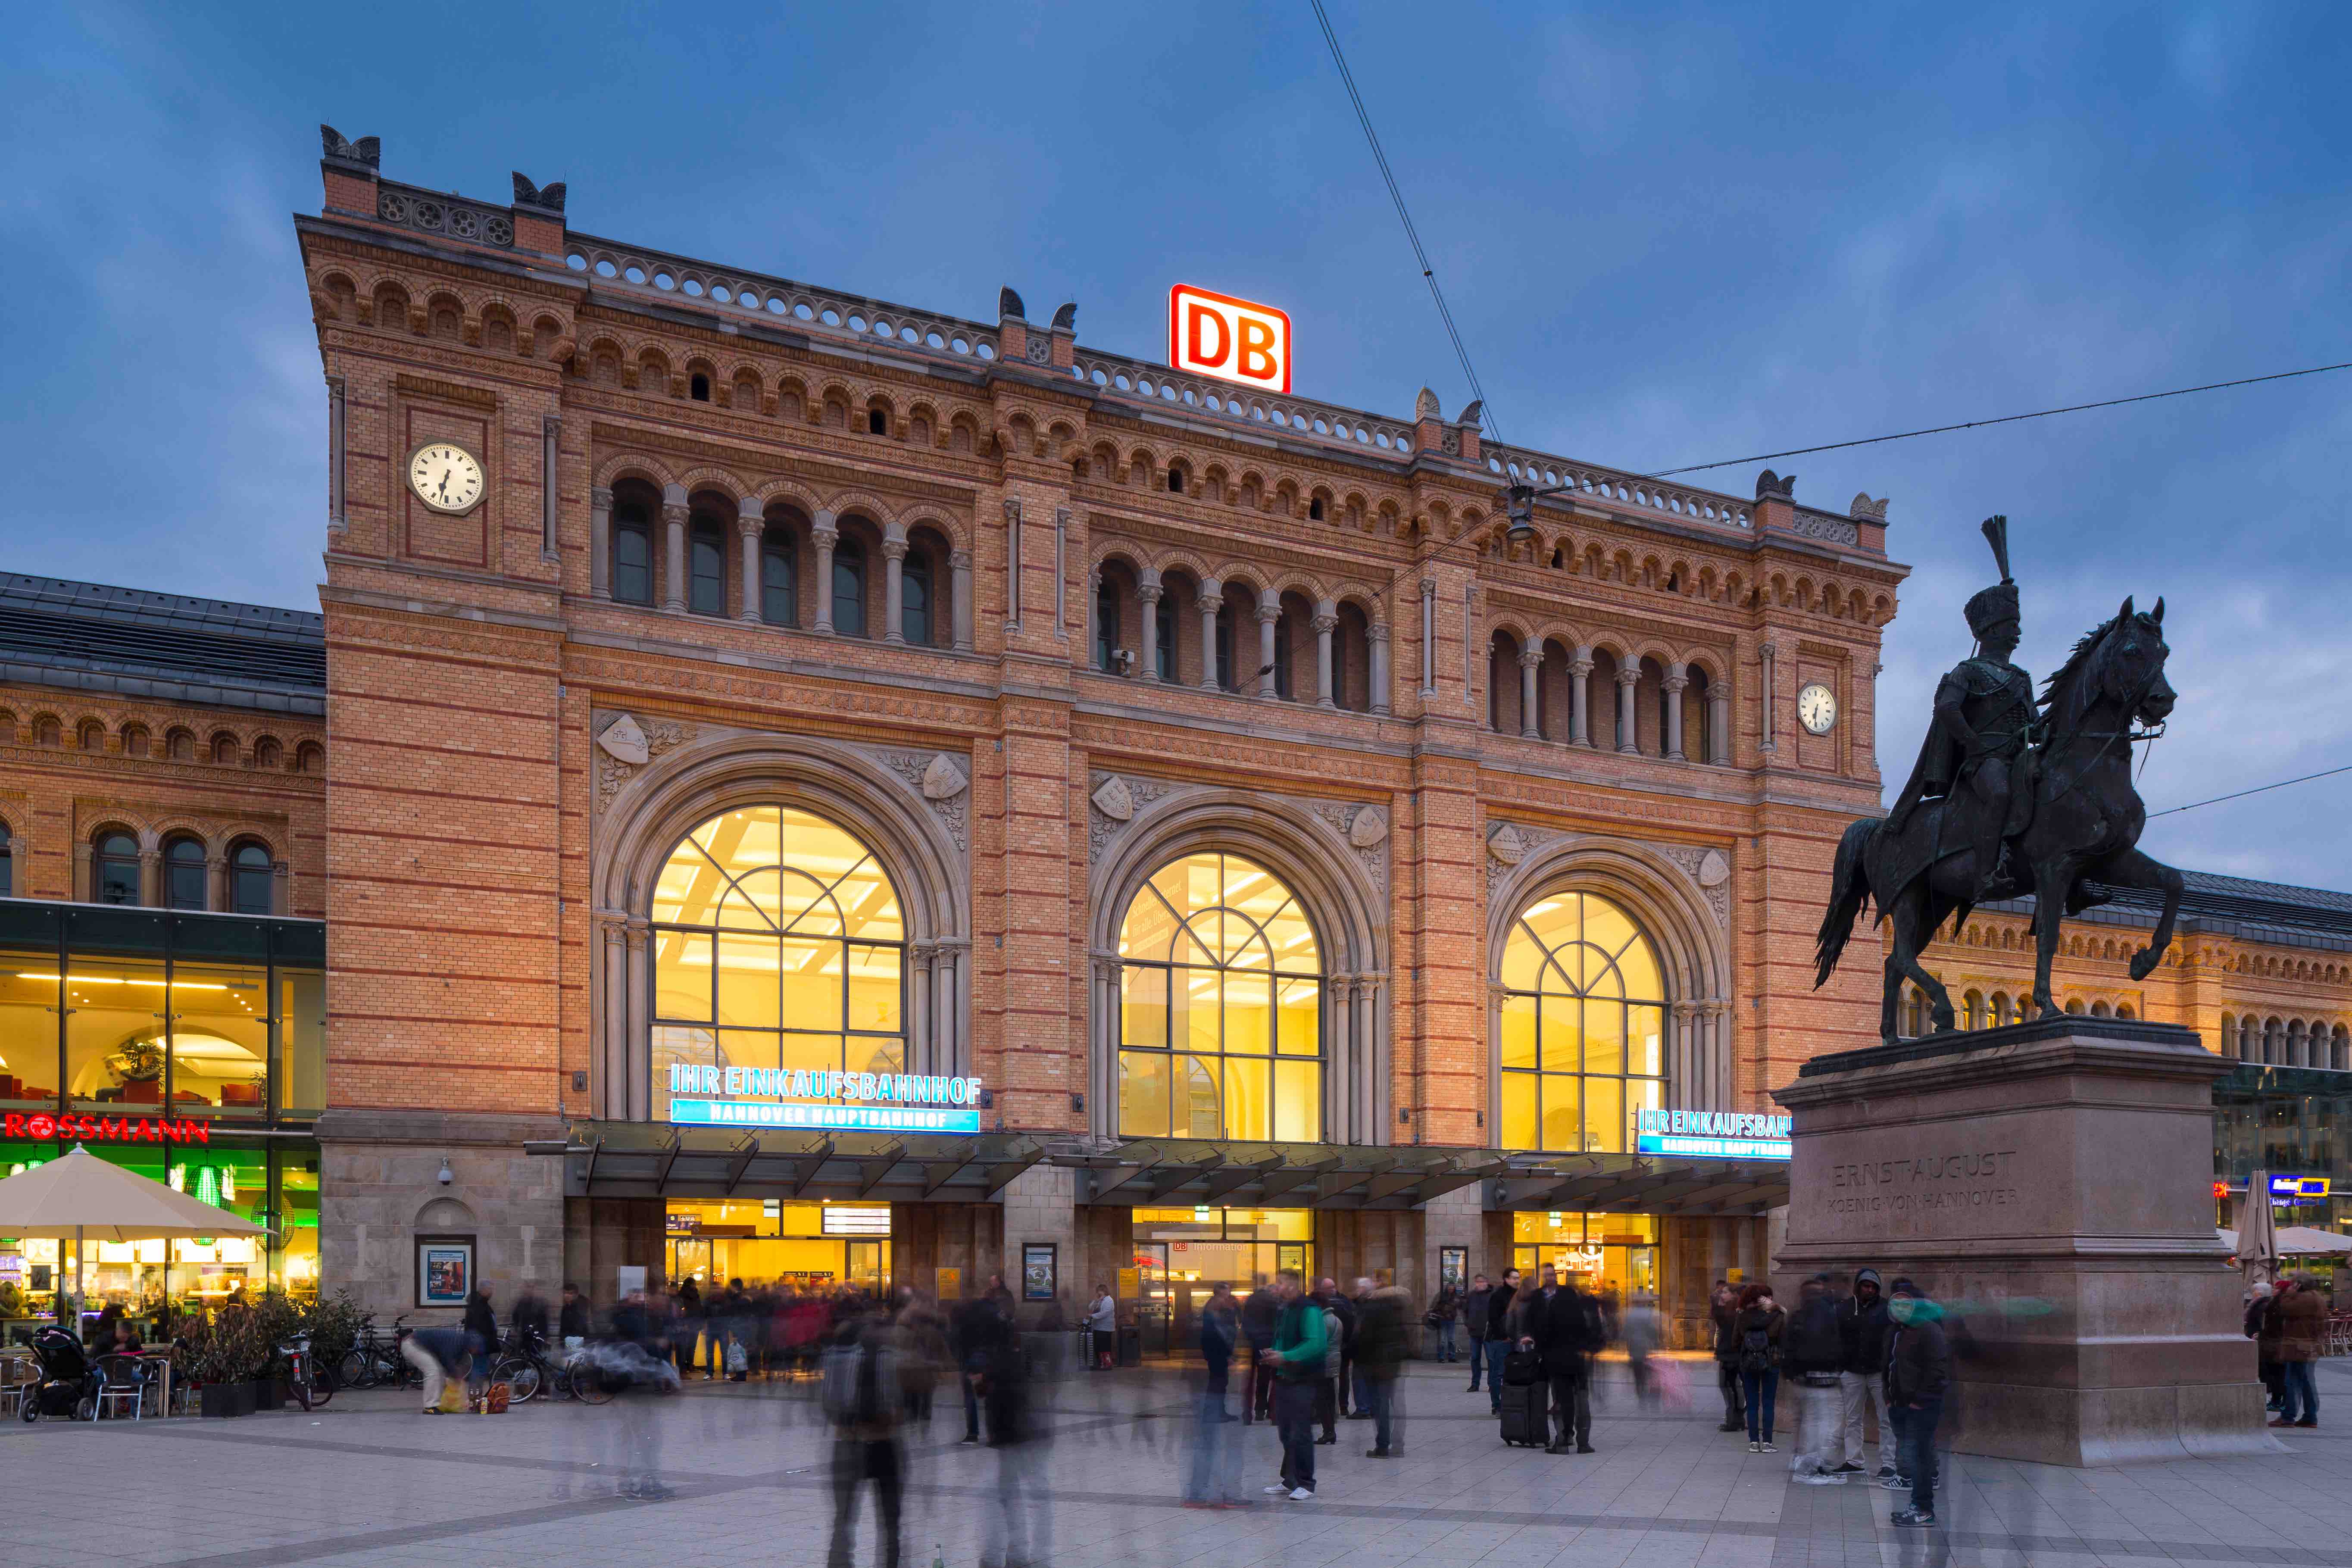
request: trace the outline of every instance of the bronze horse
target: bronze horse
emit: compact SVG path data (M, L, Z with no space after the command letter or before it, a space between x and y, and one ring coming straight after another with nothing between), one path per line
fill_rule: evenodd
M2117 616L2081 638L2065 664L2047 679L2040 700L2044 738L2030 752L2032 816L2013 844L2004 896L2037 895L2034 1002L2042 1017L2060 1012L2049 989L2061 919L2105 900L2084 884L2155 889L2162 893L2161 913L2149 941L2130 961L2133 979L2145 979L2169 946L2183 886L2182 874L2136 848L2147 815L2130 778L2134 724L2160 727L2177 699L2163 672L2169 649L2162 638L2163 601L2141 614L2126 597ZM1885 969L1882 1037L1895 1042L1900 987L1906 975L1929 997L1937 1033L1957 1026L1949 994L1917 958L1948 916L1964 924L1979 885L1976 858L1965 834L1944 834L1948 801L1937 799L1913 813L1902 834L1885 833L1883 817L1857 819L1845 830L1836 854L1831 902L1818 932L1816 989L1832 973L1857 919L1874 898L1894 930Z

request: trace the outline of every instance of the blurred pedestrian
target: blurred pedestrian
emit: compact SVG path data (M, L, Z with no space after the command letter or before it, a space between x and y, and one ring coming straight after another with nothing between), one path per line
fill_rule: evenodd
M499 1349L499 1336L489 1291L478 1282L468 1293L463 1313L463 1321L471 1364L467 1379L468 1400L478 1400L487 1390L492 1364Z
M1733 1327L1733 1341L1747 1416L1748 1452L1777 1452L1773 1440L1775 1411L1787 1313L1775 1303L1769 1285L1759 1282L1748 1285L1741 1292Z
M1312 1300L1321 1314L1325 1329L1326 1347L1321 1381L1317 1394L1316 1415L1322 1426L1322 1435L1315 1440L1318 1446L1337 1445L1336 1424L1342 1407L1345 1364L1343 1345L1347 1328L1339 1310L1342 1300L1331 1279L1321 1280L1321 1289Z
M1238 1424L1226 1406L1231 1362L1240 1338L1240 1304L1227 1283L1220 1281L1199 1313L1199 1348L1203 1370L1192 1458L1184 1491L1186 1507L1245 1507L1246 1500L1240 1494L1241 1445L1239 1436L1226 1428Z
M997 1482L983 1518L982 1568L1014 1568L1049 1561L1051 1550L1050 1497L1043 1486L1044 1453L1051 1429L1034 1415L1031 1370L1020 1335L1008 1331L996 1337L981 1378L989 1444L999 1458Z
M1715 1331L1715 1359L1717 1366L1718 1386L1724 1399L1725 1414L1718 1430L1738 1433L1743 1426L1744 1394L1740 1371L1737 1324L1739 1295L1726 1279L1717 1279L1710 1299L1710 1316Z
M2282 1393L2280 1412L2271 1426L2316 1427L2317 1397L2314 1364L2325 1352L2327 1310L2321 1293L2305 1279L2282 1279L2275 1308L2280 1323L2279 1340Z
M2244 1336L2256 1342L2258 1355L2258 1377L2266 1391L2266 1409L2275 1414L2282 1406L2284 1384L2279 1356L2281 1321L2277 1310L2277 1293L2269 1282L2256 1281L2248 1293L2243 1327Z
M1783 1371L1795 1383L1798 1394L1798 1418L1792 1473L1807 1484L1843 1484L1843 1476L1831 1472L1840 1461L1835 1456L1843 1443L1838 1379L1844 1351L1838 1326L1838 1305L1826 1275L1817 1275L1802 1283L1797 1309L1784 1329Z
M1432 1300L1424 1319L1425 1325L1435 1332L1435 1345L1431 1356L1433 1360L1452 1363L1459 1359L1456 1333L1462 1294L1450 1283L1443 1283Z
M1002 1338L1013 1332L1012 1321L1001 1305L996 1291L992 1289L959 1305L952 1322L952 1342L963 1395L966 1430L961 1443L976 1446L982 1438L980 1390L984 1372Z
M1654 1297L1644 1293L1634 1296L1623 1317L1622 1331L1638 1407L1646 1407L1657 1403L1652 1357L1660 1345L1661 1325Z
M1838 1320L1841 1342L1841 1436L1832 1473L1864 1473L1864 1408L1868 1406L1879 1430L1877 1478L1885 1479L1896 1474L1895 1442L1885 1403L1884 1372L1890 1323L1881 1289L1881 1277L1874 1268L1864 1268L1856 1271L1853 1294L1839 1304Z
M1333 1345L1334 1406L1336 1416L1344 1418L1350 1411L1351 1377L1357 1313L1353 1303L1341 1292L1335 1279L1325 1277L1318 1282L1318 1298L1322 1305L1336 1320L1338 1335ZM1368 1290L1370 1281L1359 1281Z
M1097 1284L1087 1323L1091 1332L1091 1344L1097 1370L1108 1370L1114 1368L1116 1357L1117 1301L1107 1284Z
M1388 1458L1402 1455L1402 1417L1397 1406L1398 1382L1407 1352L1407 1314L1411 1299L1402 1288L1389 1283L1370 1289L1362 1305L1358 1328L1358 1372L1370 1404L1370 1414L1375 1424L1373 1447L1366 1452L1367 1458Z
M928 1426L931 1417L933 1395L943 1368L950 1362L944 1324L927 1295L910 1286L899 1286L896 1293L898 1305L895 1321L901 1357L900 1380L908 1425Z
M1505 1269L1501 1283L1493 1289L1488 1298L1486 1319L1477 1328L1486 1343L1486 1372L1491 1414L1498 1419L1501 1414L1502 1384L1500 1380L1502 1361L1516 1346L1517 1336L1510 1321L1522 1284L1522 1275L1516 1267Z
M675 1328L669 1338L677 1348L675 1363L681 1373L693 1369L699 1362L706 1366L706 1377L716 1375L719 1367L716 1358L698 1355L698 1340L706 1321L705 1307L697 1280L690 1274L677 1283L670 1297L668 1316ZM649 1307L656 1304L649 1298Z
M1549 1385L1556 1425L1550 1427L1547 1454L1566 1454L1572 1440L1577 1454L1594 1453L1591 1439L1591 1359L1605 1343L1605 1328L1598 1301L1580 1289L1572 1274L1563 1282L1552 1267L1546 1266L1538 1291L1529 1303L1523 1320L1520 1346L1537 1352Z
M467 1358L468 1335L462 1326L442 1325L410 1331L400 1342L401 1356L418 1371L423 1382L422 1414L439 1415L447 1377L459 1370Z
M897 1331L879 1312L844 1326L824 1358L823 1407L835 1430L832 1461L834 1515L826 1568L851 1568L851 1545L860 1487L870 1481L875 1487L881 1568L899 1568L904 1468L898 1429L904 1397L898 1380L900 1360Z
M1275 1369L1277 1380L1272 1405L1283 1457L1280 1484L1264 1489L1270 1495L1284 1495L1304 1502L1315 1495L1316 1479L1314 1424L1318 1387L1328 1382L1327 1361L1330 1353L1331 1318L1319 1303L1307 1297L1298 1273L1286 1268L1276 1274L1275 1295L1279 1310L1273 1341L1261 1358Z
M1271 1400L1276 1380L1273 1364L1265 1360L1265 1352L1271 1348L1281 1305L1266 1277L1261 1273L1242 1308L1242 1330L1248 1353L1250 1369L1243 1403L1243 1422L1271 1419Z
M1925 1527L1935 1525L1934 1499L1937 1462L1935 1436L1950 1373L1951 1359L1939 1305L1921 1295L1910 1279L1895 1280L1887 1305L1893 1326L1885 1382L1889 1407L1901 1410L1901 1450L1906 1458L1897 1468L1908 1474L1911 1484L1911 1506L1893 1514L1889 1522L1898 1526Z
M1486 1317L1488 1301L1493 1292L1489 1279L1483 1274L1473 1275L1470 1288L1461 1302L1461 1314L1464 1334L1467 1342L1470 1374L1468 1392L1477 1392L1486 1361Z

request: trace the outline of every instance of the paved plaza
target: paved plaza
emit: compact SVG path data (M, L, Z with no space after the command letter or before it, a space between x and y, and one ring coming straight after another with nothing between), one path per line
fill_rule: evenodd
M1590 1458L1507 1447L1459 1367L1413 1364L1403 1387L1405 1457L1368 1459L1370 1423L1343 1423L1339 1446L1318 1449L1320 1491L1310 1503L1259 1497L1276 1463L1270 1429L1245 1428L1249 1509L1199 1511L1181 1504L1190 1378L1171 1367L1084 1376L1043 1390L1053 1435L1040 1468L1055 1568L1388 1567L1421 1561L1586 1568L1889 1563L2046 1564L2235 1563L2352 1564L2352 1363L2320 1364L2323 1427L2286 1433L2275 1457L2079 1471L1965 1458L1948 1461L1937 1531L1895 1531L1885 1521L1896 1500L1874 1485L1806 1486L1790 1481L1789 1433L1777 1455L1748 1455L1744 1439L1717 1432L1709 1381L1687 1413L1638 1410L1620 1363L1605 1371ZM320 1413L132 1424L6 1423L0 1442L11 1503L6 1561L257 1568L268 1564L821 1564L830 1531L829 1439L802 1386L693 1384L677 1397L595 1407L532 1405L497 1418L418 1416L412 1394L348 1394ZM905 1560L909 1568L975 1568L1001 1457L958 1442L961 1415L943 1401L931 1425L909 1435ZM672 1496L654 1502L614 1495L632 1439L643 1439ZM857 1568L877 1563L869 1501L857 1535Z

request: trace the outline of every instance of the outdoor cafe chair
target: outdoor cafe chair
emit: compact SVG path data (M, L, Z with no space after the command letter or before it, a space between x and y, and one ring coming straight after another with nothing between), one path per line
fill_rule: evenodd
M142 1419L145 1401L150 1385L147 1363L143 1357L120 1352L100 1356L95 1363L101 1380L91 1419L103 1419L110 1405L118 1409L127 1400L133 1421Z

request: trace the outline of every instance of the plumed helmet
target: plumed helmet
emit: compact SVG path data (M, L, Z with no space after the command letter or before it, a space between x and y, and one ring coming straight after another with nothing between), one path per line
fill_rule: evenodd
M2004 620L2018 620L2021 616L2020 594L2011 575L2007 544L2007 520L2004 514L1989 518L1980 525L2001 574L2000 582L1972 595L1964 605L1964 615L1973 635L1981 639L1992 626Z

